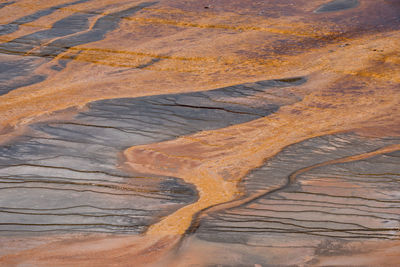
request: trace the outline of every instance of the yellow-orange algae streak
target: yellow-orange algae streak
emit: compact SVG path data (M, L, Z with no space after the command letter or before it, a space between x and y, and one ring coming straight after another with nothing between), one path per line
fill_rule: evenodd
M155 144L145 145L130 148L124 152L127 159L127 164L135 170L140 172L179 177L187 182L195 185L199 191L200 197L198 201L177 211L160 222L150 227L147 234L154 235L182 234L188 229L193 215L201 210L211 206L232 200L239 194L237 186L241 178L252 169L258 167L268 158L274 155L287 146L313 137L351 130L364 125L375 124L378 128L381 124L398 122L400 117L400 92L398 85L386 84L375 90L373 80L363 80L360 76L355 83L352 79L338 82L329 89L308 95L303 101L283 108L273 115L246 123L218 130L202 132L191 136L191 138L183 137L170 141Z
M223 23L218 20L188 23L172 19L140 18L125 18L125 20L147 24L170 25L198 29L237 30L237 40L223 36L223 43L234 44L224 47L225 56L219 64L215 59L221 56L221 46L214 45L218 37L209 31L197 38L207 43L206 48L213 55L203 59L206 64L195 70L195 75L181 74L194 66L181 63L198 61L203 52L196 48L206 47L201 41L194 50L191 41L194 37L189 34L179 36L182 41L178 42L174 39L159 38L157 46L147 52L142 49L131 51L117 45L126 43L128 47L137 47L129 42L130 38L120 37L99 42L90 47L76 47L70 50L79 50L87 54L70 63L64 71L57 73L46 66L37 72L49 74L48 81L18 89L0 98L0 127L28 122L32 117L101 99L200 90L247 81L294 76L316 73L314 78L326 79L325 74L333 75L337 78L345 78L345 74L352 75L350 79L330 90L319 90L330 86L328 81L318 87L309 88L314 93L306 97L303 102L282 109L275 115L244 124L220 130L205 132L167 142L128 149L125 154L131 167L140 171L176 176L196 185L200 193L199 201L181 209L149 229L148 234L161 235L182 234L190 224L193 214L207 207L234 199L238 195L237 185L241 178L251 169L261 165L265 159L274 155L286 146L316 136L363 127L379 127L388 123L399 124L399 84L400 78L398 50L399 44L399 30L389 33L369 35L346 41L347 46L338 48L340 43L314 48L305 48L296 55L266 53L263 47L255 48L250 44L259 44L260 40L246 32L262 31L292 35L315 36L305 29L306 24L297 27L289 21L287 29L269 28L254 28L251 24L230 26L229 21ZM114 241L118 243L116 247L101 243L97 240L90 246L86 243L64 244L31 251L25 254L25 259L40 258L47 262L49 266L59 265L81 265L86 261L86 265L129 264L140 254L153 256L149 250L168 246L153 246L148 243L128 238ZM131 66L132 56L161 58L162 67L153 67L158 73L136 70L117 75L110 75L110 69L98 64L99 59L111 66ZM257 61L237 56L237 51L244 50L257 53ZM364 77L365 84L354 84L355 89L347 85ZM108 51L100 45L105 43L110 47L117 47L115 51ZM272 35L267 47L273 45L278 38ZM120 54L123 62L115 61L115 54ZM140 245L139 254L134 253L134 245ZM283 24L286 18L279 18L278 23ZM131 29L133 22L124 26ZM92 5L98 5L100 1L95 1ZM248 45L243 48L238 43ZM375 52L376 48L385 52ZM156 35L151 39L157 41ZM348 90L340 90L343 86ZM109 3L116 1L103 1Z
M40 83L20 88L0 96L0 128L26 124L36 117L45 114L75 106L82 106L91 101L110 98L129 97L204 90L212 88L261 79L269 79L312 74L341 76L345 74L356 76L370 77L383 82L389 81L400 82L399 72L395 70L398 63L399 31L394 32L365 36L349 41L346 47L338 48L338 44L330 45L320 48L308 49L297 55L278 55L279 59L263 59L256 61L252 59L247 60L242 57L224 58L220 61L216 60L220 51L215 48L210 53L216 57L202 57L193 54L193 50L188 46L182 44L179 50L186 54L179 53L163 53L158 51L140 52L115 49L111 51L107 49L96 47L88 48L83 46L72 48L70 52L84 52L77 59L69 63L63 71L57 72L51 69L51 65L44 65L36 72L50 75L47 79ZM158 65L151 67L153 71L132 70L109 76L111 66L135 66L142 63L143 57L156 58L162 59ZM230 49L225 53L235 55L235 49ZM383 72L376 73L376 68L385 68ZM384 49L384 52L375 52L374 48ZM132 59L137 56L136 63L132 65ZM68 55L60 55L61 58L68 58ZM238 39L250 37L244 35Z

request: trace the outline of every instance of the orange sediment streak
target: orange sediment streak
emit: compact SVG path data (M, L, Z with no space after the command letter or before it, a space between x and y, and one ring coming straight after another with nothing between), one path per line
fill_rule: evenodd
M390 114L395 117L399 115L399 111L396 107L400 104L400 93L395 86L374 91L367 87L361 91L369 93L361 94L344 88L340 91L347 96L340 98L328 91L310 95L301 102L283 108L275 114L270 116L246 123L218 130L198 133L191 136L191 138L182 137L175 140L155 144L145 145L130 148L124 152L129 166L136 171L178 177L196 186L200 195L198 202L189 205L168 216L156 224L150 227L147 234L154 235L183 234L189 227L194 214L206 208L235 199L239 194L237 187L241 179L251 170L259 166L268 158L273 156L287 146L313 137L351 130L371 122L377 123L383 115ZM362 155L351 157L345 160L356 160L399 148L397 145L392 147ZM378 97L381 104L377 107L375 102ZM357 103L352 99L357 95Z
M234 183L224 182L223 178L213 177L206 172L202 175L188 176L184 178L185 181L194 184L200 193L200 197L198 201L192 204L186 206L180 209L169 216L165 217L162 221L151 226L146 233L148 235L182 235L190 226L192 222L192 218L195 213L213 205L226 202L232 200L238 192Z
M332 30L337 26L333 23L316 32L322 24L317 17L313 18L306 12L304 16L280 17L270 24L272 18L264 19L257 17L245 24L236 21L238 17L228 13L202 19L193 11L194 18L180 20L174 16L158 17L151 13L123 19L119 29L111 33L103 41L72 47L55 59L72 59L71 54L79 54L59 73L51 69L52 63L42 65L35 73L49 76L44 82L20 88L0 97L0 132L10 125L9 136L18 134L11 127L30 123L39 116L72 107L82 106L94 100L197 91L251 81L305 75L310 75L309 83L301 87L303 101L280 109L276 114L247 123L213 131L207 131L165 142L128 148L124 153L129 167L139 172L177 177L196 186L199 193L198 201L182 208L151 226L143 238L128 237L99 240L79 240L27 251L14 257L2 258L0 262L17 262L35 259L48 265L85 266L121 264L125 265L146 263L156 260L156 256L172 248L180 237L189 227L195 214L210 207L236 199L242 193L237 189L241 179L251 170L262 165L265 160L275 155L286 146L317 136L370 127L374 129L400 124L400 59L398 52L400 31L382 32L362 32L352 36L352 26L347 27L350 37L338 36L336 40ZM292 175L293 179L301 173L323 165L358 160L397 150L400 145L393 145L376 151L319 164L300 170ZM111 67L136 67L149 58L156 58L161 60L145 70L132 69L112 74L116 69ZM105 0L84 4L75 10L83 11L92 7L101 8L116 1ZM274 47L282 41L295 44L291 49ZM36 21L31 25L49 25L55 21L44 18L41 22ZM19 36L20 32L5 37L3 41L11 41ZM28 5L16 13L21 14L32 6L29 1L22 1ZM141 37L136 39L131 36L132 32ZM49 1L37 1L50 6ZM60 11L76 11L66 8ZM347 46L341 46L346 38ZM33 8L44 8L37 4ZM11 57L20 57L12 53Z
M217 53L206 56L192 53L167 53L153 49L149 51L141 49L134 51L113 45L96 46L91 44L90 47L82 46L73 47L58 57L68 59L73 54L81 53L59 74L53 70L47 65L43 65L37 72L49 75L48 79L41 83L21 88L0 96L0 117L2 117L0 128L27 124L39 116L72 107L83 106L89 102L104 99L124 97L135 97L160 94L196 91L226 86L241 82L254 81L255 77L250 79L248 73L252 73L258 79L280 78L308 74L314 74L316 78L328 75L338 78L346 76L371 78L383 83L390 82L398 83L400 79L398 69L399 59L396 50L399 44L399 32L391 32L379 37L366 36L348 41L350 45L332 52L327 52L331 49L336 49L338 45L326 46L316 49L310 49L298 55L279 55L279 51L272 59L255 59L235 56L231 54L220 57ZM135 67L152 58L156 58L162 60L154 66L150 66L150 72L134 70L115 76L106 75L110 66L121 67ZM385 47L385 54L378 54L368 47ZM218 79L215 78L214 72L219 72ZM357 56L357 62L350 59ZM232 65L237 66L235 70L231 70ZM311 86L310 90L320 90ZM329 82L320 86L326 86ZM111 49L106 47L116 47Z

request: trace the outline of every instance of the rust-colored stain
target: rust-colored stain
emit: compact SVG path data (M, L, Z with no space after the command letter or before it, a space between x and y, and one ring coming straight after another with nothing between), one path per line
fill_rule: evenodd
M289 146L320 136L352 132L363 136L380 138L400 136L400 36L399 23L400 5L395 1L362 1L353 7L333 12L321 13L312 12L329 1L205 1L166 1L152 2L103 0L81 1L74 4L69 0L51 2L21 0L0 8L0 24L20 26L0 36L0 62L32 57L34 64L41 62L32 74L46 76L42 81L15 87L0 96L0 143L9 144L33 123L71 117L79 111L83 111L88 103L99 100L202 91L253 81L304 76L308 82L289 89L302 98L297 102L289 101L283 96L281 102L286 104L273 114L243 123L219 129L202 131L167 141L130 147L122 151L121 165L133 173L176 177L195 187L199 195L198 199L155 222L140 236L106 236L94 234L76 238L46 237L42 244L24 250L24 238L12 252L0 254L0 266L15 266L30 264L37 266L179 266L182 262L202 264L202 259L189 247L186 261L175 260L173 253L194 224L194 218L200 218L209 212L238 206L255 199L269 191L243 192L240 185L244 177ZM53 24L75 14L83 14L89 16L82 31L71 33L71 45L62 42L65 36L54 36L31 48L22 51L12 48L27 45L24 37L51 28ZM371 240L370 253L360 252L357 257L326 255L309 264L331 265L348 263L383 266L379 255L389 255L388 266L396 266L398 244L384 243L382 253ZM297 170L289 178L291 183L301 174L317 168L335 164L357 161L400 150L400 144L386 146L376 150L330 160ZM75 41L74 35L95 32L103 17L121 14L115 27L98 39L88 36L88 43ZM17 23L16 19L39 11L51 9L43 15ZM137 6L141 7L131 15L122 12ZM122 184L118 189L129 191L137 190ZM320 187L333 185L324 180L317 183ZM203 252L208 249L199 245Z

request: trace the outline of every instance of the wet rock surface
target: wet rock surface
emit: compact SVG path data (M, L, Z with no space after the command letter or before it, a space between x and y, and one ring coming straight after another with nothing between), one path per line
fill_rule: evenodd
M347 134L316 138L288 147L259 169L255 170L244 179L244 186L250 195L260 190L266 191L238 206L211 213L200 221L195 236L211 242L237 244L259 248L269 245L264 251L270 251L271 255L265 255L263 262L271 261L276 253L292 253L298 246L299 251L308 246L311 251L309 256L317 257L322 255L354 253L350 247L343 244L371 240L397 240L400 215L398 189L400 189L398 152L387 153L356 161L328 164L333 160L361 154L386 146L399 143L399 138L373 139ZM291 184L286 181L297 172L299 173ZM329 162L324 166L309 168L324 162ZM335 248L335 244L343 249ZM297 171L308 169L304 172Z
M302 264L309 266L325 266L322 259L328 258L334 266L342 264L336 258L345 257L345 264L352 264L352 257L363 257L368 259L374 249L368 248L368 243L373 241L381 245L384 252L389 243L395 249L398 245L400 218L399 194L400 182L399 178L400 164L398 151L378 154L374 156L362 157L366 153L388 146L399 143L400 138L369 138L351 134L340 134L314 138L288 147L244 178L243 185L247 194L235 202L221 205L217 211L211 211L196 221L191 229L194 233L181 248L182 255L191 254L193 248L202 248L201 253L212 253L212 259L202 262L207 266L217 266L209 263L242 266L258 264L265 266L295 266ZM380 262L385 266L394 266L392 261L396 256ZM290 255L283 265L281 258ZM353 155L362 155L358 161Z
M318 13L332 12L345 10L350 9L356 7L360 4L358 0L335 0L328 3L324 4L318 8L313 12Z
M11 235L18 232L91 231L121 233L142 233L149 224L180 206L197 200L197 194L194 188L172 177L162 177L130 174L118 168L118 157L121 150L130 146L158 142L201 131L225 127L262 117L275 112L282 104L272 98L283 98L291 103L301 100L295 95L289 93L292 87L306 82L305 77L279 80L263 81L217 89L205 92L108 100L99 101L88 104L87 110L79 112L73 119L33 124L28 134L19 137L17 141L0 147L0 171L2 195L0 199L0 230L2 234Z
M14 0L0 2L0 266L367 266L399 266L399 219L400 83L400 6L397 0L287 0L149 1L111 0Z
M0 94L5 94L12 90L25 86L41 82L47 78L47 75L34 75L35 70L45 63L49 63L51 59L66 51L71 47L102 40L107 33L117 28L120 21L124 16L128 16L133 14L141 9L155 4L157 2L146 2L131 8L117 12L105 15L97 19L96 23L92 26L89 25L89 20L105 10L95 10L91 12L84 12L68 16L57 21L48 29L36 32L16 38L5 43L0 44L0 51L3 57L2 63L7 70L3 72L0 80L0 84L3 84ZM0 31L0 35L4 35L12 33L18 30L19 25L28 23L51 14L55 11L68 6L86 2L89 0L82 0L74 2L58 5L25 17L23 17L6 25L2 25ZM66 67L67 60L60 60L58 63L52 64L51 68L59 71ZM25 58L16 60L12 56L9 61L5 55L29 55L31 60Z

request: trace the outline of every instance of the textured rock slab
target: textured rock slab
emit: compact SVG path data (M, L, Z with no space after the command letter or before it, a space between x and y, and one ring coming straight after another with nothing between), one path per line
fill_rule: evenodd
M359 182L349 170L371 170L371 165L385 162L385 168L392 168L387 154L370 164L365 164L371 157L335 161L335 156L348 157L347 151L361 153L391 144L391 140L359 141L350 136L337 136L328 142L312 139L306 148L292 144L317 136L352 130L359 127L370 127L378 135L398 134L399 94L399 2L394 0L366 0L355 6L356 1L304 0L267 1L242 0L196 1L162 0L157 3L107 0L56 0L19 0L0 5L0 54L0 133L14 136L39 116L72 107L90 105L76 117L33 124L30 131L0 150L2 193L11 202L4 201L1 243L14 243L16 249L33 249L14 256L8 255L0 259L0 265L83 266L108 265L139 265L142 259L153 260L176 245L195 252L192 264L211 260L205 264L268 266L287 265L350 265L380 266L398 262L398 241L393 239L397 207L389 207L396 199L396 180L383 176L385 182ZM245 178L243 186L253 201L233 202L208 210L212 216L193 225L192 230L199 226L200 232L177 244L178 236L145 242L134 235L114 236L118 233L139 233L162 215L172 215L169 226L182 225L184 220L179 211L198 203L194 188L170 176L178 176L206 174L207 182L195 184L199 191L216 194L202 194L203 199L215 199L190 211L196 212L236 197L238 183L248 171L260 166L267 157L271 161ZM298 96L283 87L267 88L262 84L245 85L229 92L194 95L174 95L133 99L129 97L207 90L242 82L310 75L310 82L297 91ZM130 162L143 171L168 169L175 172L158 176L127 172L117 167L119 152L131 146ZM49 244L35 248L25 235L17 236L20 231L50 231L58 233L28 238ZM178 174L196 156L198 169ZM67 236L59 233L81 231L67 242L50 243ZM261 119L227 128L190 135L197 131L217 129L257 118ZM176 258L182 266L188 266L188 253ZM109 232L109 234L85 235L87 231ZM140 147L143 153L132 146L170 140ZM122 97L126 99L92 102L96 100ZM171 160L180 155L188 156L182 160ZM349 142L344 150L341 139ZM189 224L194 213L187 213ZM168 226L165 234L175 233ZM213 189L205 192L199 185ZM230 198L223 197L225 192L231 192ZM285 146L286 151L273 158ZM308 151L318 152L319 157L312 155ZM294 104L277 110L283 104ZM319 8L328 12L312 12ZM326 148L335 147L335 153Z
M196 199L196 194L193 188L174 178L138 175L132 175L117 168L120 151L130 146L157 142L171 139L203 130L220 128L265 116L275 111L284 103L296 102L300 99L290 91L290 87L305 83L305 78L264 81L228 87L205 92L136 98L106 100L90 103L85 111L80 112L73 119L33 124L30 131L16 141L0 147L1 210L0 229L4 235L20 231L62 231L143 232L146 227L160 216L168 214L173 210Z
M67 3L57 5L44 9L42 9L29 15L23 16L7 24L3 25L1 25L0 31L0 35L3 35L10 34L18 30L20 26L21 25L33 22L41 18L49 15L62 8L82 3L89 1L90 0L77 0L79 1L75 1ZM2 3L0 7L4 7L11 4L12 4L16 3L11 1L10 2Z
M237 260L226 261L226 258L216 256L214 264L268 264L280 264L283 256L289 254L295 256L291 259L285 260L285 264L318 264L321 257L330 257L331 261L344 255L366 253L365 257L377 255L360 250L360 244L380 243L384 246L398 240L400 223L400 196L398 192L400 188L400 160L398 151L342 163L328 163L334 160L367 153L400 142L400 138L367 138L349 134L342 134L315 138L290 146L273 158L267 161L264 166L251 172L244 180L248 200L240 205L232 203L233 208L228 208L210 213L198 222L195 237L207 241L208 246L225 251ZM188 242L189 249L192 241L200 247L203 242L194 240ZM287 181L295 174L296 178L291 184Z
M155 2L145 2L135 6L121 11L108 14L96 19L95 25L90 25L90 20L100 13L106 11L101 9L90 12L78 12L55 22L49 29L42 30L16 38L7 42L0 44L0 51L2 55L1 68L8 69L0 77L0 95L5 94L15 89L44 81L48 75L43 75L35 74L36 69L66 51L71 47L102 40L108 32L115 30L123 17L132 15L144 8L155 4ZM19 25L28 23L49 15L59 9L78 4L87 2L89 0L82 0L74 2L67 3L55 6L18 19L8 24L1 26L0 35L10 34L19 29ZM63 69L68 61L62 59L51 65L52 69L59 71ZM9 58L3 55L15 55Z
M398 29L399 22L398 18L399 6L393 1L364 1L361 6L346 11L317 14L311 12L328 1L291 0L280 3L273 1L216 1L207 10L201 1L177 1L141 2L102 0L80 1L59 0L54 3L41 0L30 1L21 0L0 9L0 16L4 25L17 25L18 29L1 36L1 53L11 57L2 58L1 62L24 68L28 72L12 79L0 77L2 102L0 109L2 116L1 127L16 126L26 118L102 99L205 90L243 82L315 73L322 70L329 73L356 73L361 69L370 67L367 61L386 62L397 54L391 52L399 47L393 42L399 39L395 33L389 38L387 33ZM36 61L27 63L22 59L36 56ZM360 64L347 60L355 56Z

